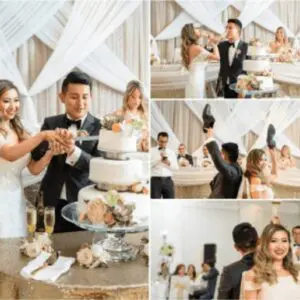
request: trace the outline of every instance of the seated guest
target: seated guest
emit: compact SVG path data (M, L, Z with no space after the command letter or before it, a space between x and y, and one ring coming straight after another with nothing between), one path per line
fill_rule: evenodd
M187 300L188 298L189 291L190 287L190 279L186 274L186 269L184 264L178 264L173 275L171 278L171 282L169 298L171 300Z
M276 300L281 300L285 299L290 300L295 300L299 299L300 291L300 273L293 264L292 258L291 239L289 231L283 226L279 224L269 224L264 229L258 246L256 250L254 261L256 261L252 269L243 273L242 278L241 287L240 300L267 300L271 299Z
M179 166L183 167L192 166L193 166L193 160L192 156L186 153L186 149L184 144L180 144L178 150L178 154L177 158Z
M188 277L189 275L190 280L194 282L196 279L196 269L194 265L192 264L191 263L188 267L187 272Z
M270 44L270 48L272 53L279 53L283 51L284 49L288 49L291 48L291 44L289 43L287 35L285 29L282 27L278 27L276 30L275 37L275 41L272 41Z
M251 224L247 223L240 223L234 227L232 234L233 236L234 246L237 251L242 255L242 259L224 267L221 277L218 296L218 300L225 299L239 299L240 292L240 288L242 277L242 272L249 270L253 267L254 263L254 255L258 239L258 235L256 230Z
M296 226L292 229L292 231L294 241L294 243L292 247L293 257L293 262L298 270L300 271L300 225Z
M211 158L207 147L205 145L202 147L202 151L203 155L202 159L200 163L200 167L204 167L205 168L213 165L213 162Z
M291 152L289 146L285 145L284 145L281 150L278 162L278 167L283 170L287 170L285 169L296 167L296 165L295 161L291 155Z
M254 149L248 154L247 158L247 162L245 175L249 182L249 187L250 197L254 199L273 199L274 195L273 191L271 187L272 182L274 182L277 177L277 163L275 149L270 149L269 147L269 151L272 162L271 174L269 174L268 169L268 162L266 154L264 150L260 149Z
M203 276L208 274L209 273L205 272L205 267L203 262L201 265L201 272L196 276L195 280L191 282L189 299L198 299L199 292L201 292L206 291L207 287L207 280L206 282L203 278Z
M202 279L207 282L207 287L201 290L195 291L193 295L194 300L195 299L200 299L209 300L214 298L214 295L217 282L217 279L219 275L219 271L215 268L215 264L214 260L206 260L203 265L203 269L206 274L202 276Z

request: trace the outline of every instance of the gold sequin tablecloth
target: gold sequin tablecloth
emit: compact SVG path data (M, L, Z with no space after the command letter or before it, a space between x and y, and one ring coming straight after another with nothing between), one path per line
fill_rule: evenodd
M148 268L145 264L142 258L138 257L135 261L120 263L110 263L108 268L85 269L76 264L72 266L69 272L63 275L54 283L47 283L39 281L25 279L20 274L20 270L31 260L19 254L20 239L17 238L13 239L0 239L0 299L115 299L119 300L148 299ZM86 242L91 243L93 235L89 232L81 231L82 232L55 234L54 237L55 248L62 251L61 255L74 257L81 244ZM139 245L141 239L144 234L133 234L127 236L127 240L132 244Z

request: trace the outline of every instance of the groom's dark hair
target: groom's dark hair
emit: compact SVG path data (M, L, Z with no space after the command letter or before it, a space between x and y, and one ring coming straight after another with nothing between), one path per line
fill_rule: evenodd
M243 29L242 23L239 19L233 18L229 19L228 19L227 23L233 23L239 27L241 33L242 27Z
M245 222L239 224L235 226L232 233L234 242L236 247L244 252L254 249L256 247L258 240L258 234L256 230L250 223Z
M62 91L63 93L67 92L68 85L71 84L82 84L87 85L90 87L90 91L92 91L92 82L90 77L85 73L78 71L75 71L71 72L67 75L62 84Z

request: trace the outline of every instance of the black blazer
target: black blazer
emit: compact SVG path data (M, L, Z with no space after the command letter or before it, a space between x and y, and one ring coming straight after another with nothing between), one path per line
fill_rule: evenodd
M219 271L215 268L213 266L207 275L202 276L202 279L206 281L208 281L207 291L205 294L205 299L213 299L216 287L218 275L219 275Z
M224 160L221 155L220 151L216 142L212 140L212 142L206 144L208 150L210 154L216 168L219 172L214 178L210 184L212 192L208 198L226 198L233 199L237 197L237 196L242 179L243 171L238 163L229 163Z
M222 80L223 86L227 85L227 79L229 76L229 80L230 84L238 82L237 81L237 77L242 74L246 72L243 71L243 62L246 58L247 57L248 45L246 42L240 41L237 47L236 54L230 67L229 62L229 56L228 58L229 49L230 45L228 41L224 41L220 43L219 42L218 47L220 55L220 65L219 78Z
M92 157L99 157L102 153L97 149L98 141L87 141L82 143L76 142L76 146L80 148L82 152L80 157L74 166L65 163L67 155L58 155L53 157L47 169L47 171L41 183L41 191L43 191L44 199L44 204L47 205L55 206L59 200L63 185L66 184L66 193L68 202L72 202L77 201L78 192L82 188L92 183L88 178L89 176L89 171L90 161ZM41 130L53 130L57 128L68 128L66 114L49 117L45 119ZM100 120L88 113L88 114L81 128L82 130L86 130L90 135L98 135L101 127ZM36 148L32 152L32 158L36 161L42 157L48 149L48 142L44 141Z
M185 154L184 158L188 160L191 166L193 166L193 159L191 155L187 154ZM177 160L178 160L183 156L179 155L177 156Z
M242 273L251 269L254 265L254 252L246 255L239 261L235 262L228 266L224 267L220 282L219 289L218 298L219 300L228 299L239 299L240 295L240 289L242 278Z

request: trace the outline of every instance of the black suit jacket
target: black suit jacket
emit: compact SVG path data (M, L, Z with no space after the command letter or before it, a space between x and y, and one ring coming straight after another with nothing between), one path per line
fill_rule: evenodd
M242 74L244 73L243 70L243 62L246 58L248 49L248 45L246 42L240 41L237 47L236 54L231 65L231 67L229 63L229 54L228 56L230 46L228 41L224 41L220 43L219 43L218 47L220 55L220 65L219 78L222 80L223 86L227 86L227 78L229 78L229 80L230 84L238 82L237 81L237 77Z
M251 269L254 265L254 252L246 255L239 261L235 262L228 266L224 267L220 282L219 289L218 298L219 300L228 299L239 299L240 295L240 289L242 277L242 273Z
M219 274L219 272L215 267L211 268L208 274L203 276L202 277L203 280L208 281L207 291L205 294L207 298L205 299L213 299L216 287L217 282L217 278Z
M185 153L184 158L188 160L191 166L193 166L193 157L191 155L187 154L186 155ZM180 155L178 155L177 157L178 161L182 156Z
M238 192L242 179L243 171L238 163L228 163L222 158L221 153L216 142L212 140L212 142L206 144L208 150L210 154L216 168L219 172L214 178L210 184L212 192L208 198L226 198L233 199L237 197Z
M77 201L78 192L82 188L92 183L88 178L89 176L89 171L90 159L93 157L99 157L102 153L97 149L98 141L87 141L82 143L76 142L76 146L80 148L82 152L80 157L73 167L65 162L67 155L58 155L53 157L47 169L47 171L42 181L40 189L43 191L44 199L44 204L47 205L55 206L59 200L63 185L66 184L66 193L68 202L72 202ZM49 117L45 119L41 130L53 130L57 128L67 128L68 126L66 122L66 114ZM87 117L82 125L81 129L87 131L91 135L98 135L101 127L100 120L88 113ZM36 161L42 157L48 149L49 145L48 142L42 142L37 148L32 151L32 158Z

